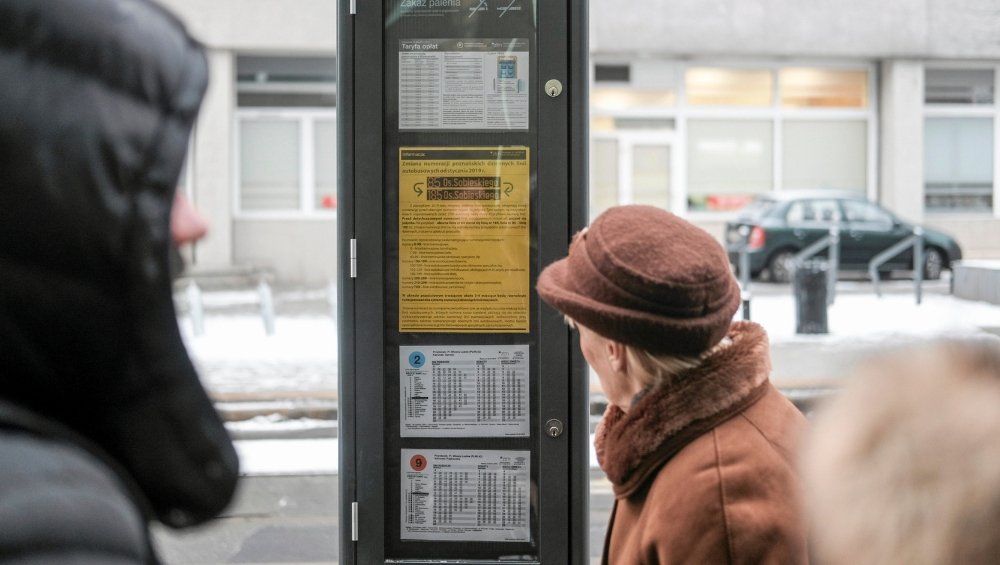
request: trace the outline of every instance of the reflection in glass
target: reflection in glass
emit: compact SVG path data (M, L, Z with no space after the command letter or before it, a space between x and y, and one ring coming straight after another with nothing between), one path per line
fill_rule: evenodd
M783 125L783 188L790 189L820 188L853 190L863 193L867 184L867 123L863 120L826 121L822 120L786 120Z
M786 107L837 107L860 108L866 107L868 103L868 73L864 70L845 70L814 68L793 68L781 69L779 78L780 82L782 105Z
M298 121L277 119L245 119L240 122L240 208L244 210L293 210L299 208L300 175L299 164L300 154Z
M773 83L771 71L716 68L696 68L689 68L685 74L685 85L688 103L692 105L707 106L771 106L773 99Z

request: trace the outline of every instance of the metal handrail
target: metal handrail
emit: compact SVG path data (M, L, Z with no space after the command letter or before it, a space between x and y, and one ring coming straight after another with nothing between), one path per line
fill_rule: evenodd
M840 226L831 226L828 234L798 252L792 259L793 268L798 269L804 264L805 260L829 247L829 266L827 272L827 305L832 305L835 299L837 278L839 266L840 244Z
M872 281L876 294L880 299L881 295L879 284L878 268L885 263L910 247L914 248L913 260L914 272L915 296L918 306L922 301L922 293L924 252L923 229L919 226L914 226L912 235L879 253L869 262L868 273Z

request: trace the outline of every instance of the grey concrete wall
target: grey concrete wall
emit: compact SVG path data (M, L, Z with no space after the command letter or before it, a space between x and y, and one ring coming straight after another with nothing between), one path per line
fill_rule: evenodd
M195 130L193 160L193 190L194 204L210 223L209 235L197 245L194 264L200 267L217 268L232 265L233 236L231 218L232 214L233 160L233 115L235 104L233 57L229 51L210 51L209 56L210 83Z
M941 216L929 215L924 223L929 226L945 232L955 237L962 248L964 259L993 259L1000 258L1000 218L995 218L980 216Z
M881 137L879 166L880 176L878 200L906 220L918 222L925 216L922 196L923 176L923 96L924 68L922 62L894 60L884 62L881 66L879 129Z
M336 277L337 253L336 238L337 224L333 218L302 220L234 219L234 263L273 268L278 275L278 283L292 283L320 287L330 283Z
M665 3L642 0L595 1L590 2L592 53L632 53L649 52L700 57L734 55L742 57L767 56L877 58L896 57L929 58L1000 58L1000 3L996 0L671 0Z
M193 35L211 47L256 52L269 52L280 51L286 54L294 52L331 53L336 50L336 0L159 0L166 6L177 13L189 27Z

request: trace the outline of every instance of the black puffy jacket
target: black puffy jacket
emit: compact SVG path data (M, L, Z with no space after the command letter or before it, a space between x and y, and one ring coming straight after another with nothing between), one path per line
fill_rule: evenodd
M207 63L201 46L188 35L178 20L154 3L142 0L0 0L0 400L70 429L103 450L145 500L137 503L171 526L184 526L212 518L229 503L235 487L238 463L232 444L199 380L179 335L168 267L171 244L169 221L172 200L194 121L207 85ZM8 459L10 439L24 440L0 411L0 459ZM0 511L0 553L3 549L5 525ZM33 435L41 441L52 441L43 433Z

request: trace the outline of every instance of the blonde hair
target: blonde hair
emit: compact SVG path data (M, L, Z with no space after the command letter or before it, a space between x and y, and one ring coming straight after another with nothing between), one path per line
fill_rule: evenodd
M640 348L625 344L626 355L629 365L641 369L634 375L644 389L653 388L666 383L682 373L700 366L704 359L717 351L726 347L732 342L727 336L718 344L698 357L663 354L656 354ZM577 324L570 316L564 316L566 323L572 328L576 328Z
M806 443L802 467L817 556L824 565L902 563L914 565L997 562L1000 552L1000 339L952 339L922 345L873 360L859 370L839 397L819 410L811 440Z

